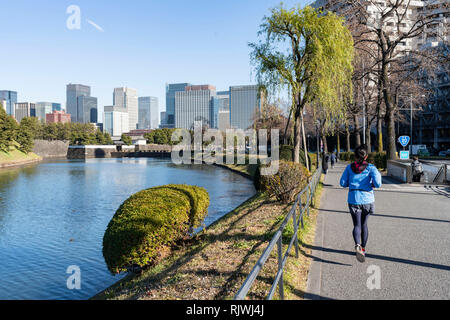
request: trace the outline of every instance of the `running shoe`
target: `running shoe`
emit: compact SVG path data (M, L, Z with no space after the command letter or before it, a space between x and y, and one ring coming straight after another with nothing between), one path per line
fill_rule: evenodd
M365 249L359 244L355 246L356 253L356 257L359 262L364 263L365 261Z

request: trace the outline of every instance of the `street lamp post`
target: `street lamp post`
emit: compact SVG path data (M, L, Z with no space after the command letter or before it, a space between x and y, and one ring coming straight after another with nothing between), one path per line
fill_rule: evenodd
M319 166L320 150L320 141L319 134L320 122L318 119L316 122L316 130L317 146L317 160L316 167L318 170Z

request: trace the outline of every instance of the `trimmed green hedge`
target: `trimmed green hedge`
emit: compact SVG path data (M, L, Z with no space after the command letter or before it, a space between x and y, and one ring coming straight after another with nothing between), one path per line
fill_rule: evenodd
M294 147L290 145L281 145L279 151L280 149L280 157L279 155L280 160L282 160L291 162L295 159L293 159L293 155ZM300 163L306 166L305 155L304 149L303 151L301 148L299 153L300 159ZM308 155L308 159L310 164L311 164L311 158L309 154Z
M378 169L386 169L387 167L387 157L386 152L372 152L374 153L370 153L368 157L367 162L374 164ZM343 152L341 153L340 154L340 160L347 161L354 161L354 153L352 152Z
M133 195L121 205L108 225L103 238L103 255L110 272L115 273L126 271L133 267L144 267L157 261L157 259L165 249L189 234L193 229L198 227L206 216L209 205L209 194L204 188L185 185L166 185L141 191Z

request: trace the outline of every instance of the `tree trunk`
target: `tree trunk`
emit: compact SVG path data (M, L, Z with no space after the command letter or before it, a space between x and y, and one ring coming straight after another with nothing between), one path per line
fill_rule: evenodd
M307 170L310 171L310 167L308 159L308 152L307 147L305 130L304 123L304 119L303 112L300 113L301 117L301 125L303 140L303 147L305 158L305 162Z
M346 123L345 127L346 133L346 146L347 152L351 152L351 148L350 135L350 131L348 126Z
M386 117L388 141L387 144L387 159L389 160L393 160L397 159L396 148L396 141L395 136L396 138L395 127L395 122L394 111L388 109L388 106L387 108Z
M337 131L337 158L339 158L340 152L340 133L338 129Z
M382 128L383 122L382 106L383 98L383 92L381 78L380 74L381 74L380 64L378 64L378 92L376 109L377 115L377 126L376 124L377 130L377 152L383 152L383 135L382 131L383 127Z
M383 121L381 117L378 117L377 120L377 152L383 152L383 140L382 125L382 121Z
M396 106L392 99L392 95L390 90L390 86L388 74L389 61L388 40L384 33L382 29L378 30L379 36L381 43L381 65L380 80L382 87L383 92L383 96L386 108L386 116L385 120L387 127L387 133L388 137L387 142L387 160L393 160L397 159L396 150L395 116Z
M359 126L358 120L356 115L354 113L353 117L354 127L355 145L357 146L361 145L360 127Z
M293 158L295 163L300 163L300 159L301 139L301 122L300 115L296 113L295 117L294 132L294 151Z
M367 147L369 152L370 153L372 149L371 146L371 123L369 123L369 117L367 117L366 122L367 124L365 132L366 142Z

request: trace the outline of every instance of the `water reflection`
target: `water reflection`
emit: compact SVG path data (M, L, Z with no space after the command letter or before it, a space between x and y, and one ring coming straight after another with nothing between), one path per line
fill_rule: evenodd
M169 161L161 159L140 159L100 159L75 161L59 160L42 163L34 167L0 171L0 299L85 299L104 289L119 279L110 275L106 267L102 254L102 239L106 227L119 205L133 193L154 186L172 183L177 184L190 184L204 187L208 190L211 200L208 218L204 221L208 225L231 210L255 193L252 183L239 175L217 167L202 165L176 166ZM78 265L82 273L82 289L71 291L66 288L67 266Z

